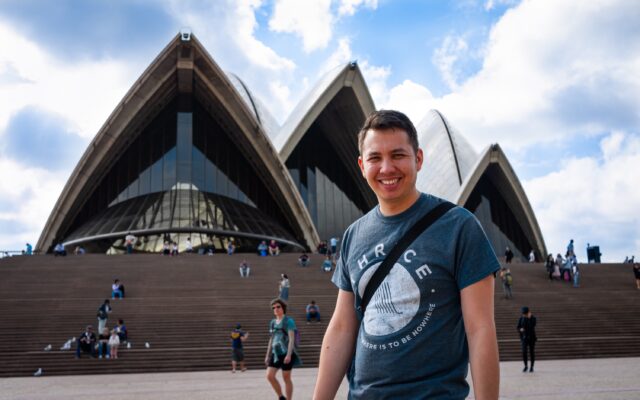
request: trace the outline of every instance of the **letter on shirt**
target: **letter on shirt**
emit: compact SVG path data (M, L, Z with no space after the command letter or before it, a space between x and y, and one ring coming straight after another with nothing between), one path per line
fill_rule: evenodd
M410 255L408 254L412 254L412 256L415 256L416 254L417 253L413 250L410 249L405 252L404 257L405 262L410 263L411 261L408 256Z
M365 254L364 256L363 254L362 258L357 261L358 263L359 268L362 269L368 264L368 260Z
M416 269L416 273L419 279L421 280L428 275L432 273L432 272L426 263L420 267Z
M374 252L375 252L375 257L379 257L381 253L381 255L386 256L384 252L383 253L384 248L384 244L381 243L381 244L376 245Z

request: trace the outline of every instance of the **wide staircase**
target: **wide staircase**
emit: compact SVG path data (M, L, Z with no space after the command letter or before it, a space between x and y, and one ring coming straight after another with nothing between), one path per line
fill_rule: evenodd
M337 290L330 281L331 274L320 271L321 256L313 254L310 268L297 267L297 254L286 254L276 257L262 257L240 254L230 256L218 254L212 256L182 255L175 257L135 254L128 256L91 255L62 257L42 256L4 258L0 263L0 377L32 375L39 367L48 375L181 371L221 370L230 368L230 331L237 322L251 334L245 344L246 365L252 369L262 368L268 339L268 323L273 315L268 301L276 296L280 273L288 273L291 283L288 315L294 318L301 334L300 353L306 367L317 366L321 341L334 307ZM529 306L538 319L538 359L640 356L640 322L637 317L640 291L636 290L631 268L625 265L583 265L581 288L573 288L566 282L548 282L542 265L511 265L514 278L514 300L503 300L501 286L496 284L496 320L502 361L519 359L520 347L515 327L522 305ZM61 351L60 347L70 338L79 336L89 323L97 327L96 311L104 299L110 297L110 285L116 277L125 284L127 299L111 300L113 311L109 318L108 327L113 327L118 318L123 318L129 330L130 348L121 345L119 360L74 358L75 350ZM306 324L304 310L306 304L313 299L320 306L323 323ZM251 266L251 276L246 279L239 278L238 265L245 258ZM44 350L51 343L52 350Z

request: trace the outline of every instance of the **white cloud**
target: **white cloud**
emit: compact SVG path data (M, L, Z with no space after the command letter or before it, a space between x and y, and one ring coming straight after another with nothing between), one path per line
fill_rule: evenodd
M627 2L611 0L585 3L577 0L553 3L526 1L507 11L492 29L488 41L480 51L484 59L478 72L464 80L456 71L456 64L467 49L451 37L432 56L453 92L434 99L427 88L407 80L389 90L383 104L406 111L415 120L420 108L436 108L442 111L477 149L497 141L512 154L526 154L525 149L537 148L542 160L545 146L572 143L597 135L607 134L601 143L599 156L557 160L557 171L524 183L550 251L560 251L572 237L583 247L588 242L601 245L605 259L616 261L640 248L640 219L637 215L637 206L640 202L640 168L632 168L640 164L639 135L640 129L640 48L640 8ZM520 160L514 159L511 164L518 165Z
M291 93L289 88L279 82L271 82L269 86L273 98L278 100L286 109L292 109L294 106L291 100Z
M290 71L295 69L295 63L290 59L280 56L273 50L255 37L255 31L259 27L254 13L262 6L262 0L241 0L237 1L227 0L212 3L207 7L196 7L197 2L185 0L169 0L166 4L168 8L168 13L185 26L189 26L198 38L206 44L206 48L214 52L213 56L217 60L221 59L217 53L221 53L229 56L231 63L237 58L244 59L254 65L266 70L277 71Z
M354 56L351 49L350 42L349 38L343 37L338 40L338 44L336 49L327 57L320 68L320 76L324 75L324 74L338 66L346 64L348 62L353 61Z
M364 77L371 95L377 107L387 103L389 92L387 85L387 80L391 73L391 68L388 66L380 66L372 65L367 59L357 60L359 58L352 51L349 38L343 37L338 40L338 44L335 50L329 55L320 68L320 76L337 67L351 61L357 61Z
M187 0L168 0L165 4L168 15L172 16L180 26L188 26L208 51L216 62L226 71L235 73L248 85L253 94L264 103L269 105L269 110L278 121L282 122L289 111L290 99L279 98L273 101L271 85L289 86L294 79L296 64L290 59L279 54L255 36L259 27L256 14L263 12L263 0L227 0L205 3Z
M582 134L600 133L629 126L638 126L640 115L637 105L640 101L640 30L636 21L640 18L640 8L625 1L608 1L596 2L566 1L554 3L552 7L543 2L526 1L506 12L493 28L484 51L486 55L480 71L459 85L453 92L438 101L438 107L467 134L477 147L492 141L498 141L506 147L519 148L543 142L574 138Z
M21 35L19 30L4 21L0 22L0 73L0 137L7 134L6 130L12 118L24 109L35 109L54 116L63 126L56 130L70 132L80 135L75 140L83 142L94 136L134 81L135 75L135 65L111 59L69 62L50 53L31 40ZM0 248L21 249L27 241L34 245L65 182L68 171L50 171L25 164L22 160L11 160L11 154L5 154L0 160L0 168L3 172L3 178L0 182ZM68 145L78 147L76 143Z
M342 38L337 42L338 50L327 60L317 62L320 68L312 75L301 74L292 60L279 54L257 38L260 27L256 15L266 17L270 30L289 33L301 38L305 52L324 48L332 43L333 28L337 18L331 0L301 1L276 0L273 4L273 10L267 8L267 3L261 0L224 0L203 6L200 2L189 0L166 0L167 13L175 19L180 26L188 26L209 51L222 68L235 73L248 84L252 92L265 103L269 103L269 110L281 124L292 110L292 105L301 98L302 93L316 81L323 72L352 59L348 38ZM378 2L367 0L363 2L353 2L354 10L363 7L376 8ZM282 89L274 93L274 88L289 87L289 96Z
M619 262L626 256L638 251L640 243L640 216L637 211L640 198L638 187L640 180L640 168L632 168L640 164L640 136L616 131L604 139L600 143L601 157L572 158L563 163L557 171L544 176L523 182L524 186L544 233L548 251L554 253L561 252L569 239L575 238L577 249L585 247L587 243L600 246L605 260ZM581 249L578 254L583 259L587 257Z
M393 109L398 110L403 112L417 125L421 120L429 109L433 108L434 100L433 96L427 88L410 80L405 80L400 84L392 88L389 92L388 98L381 108Z
M350 16L354 15L359 7L363 6L370 9L375 10L378 5L378 0L339 0L338 14L341 16Z
M2 200L2 211L0 211L0 226L11 226L11 229L0 229L0 249L17 250L24 248L24 244L28 242L35 246L40 233L64 185L66 176L62 176L58 173L36 168L32 168L15 161L0 158L0 168L3 172L3 178L0 182L0 196Z
M511 6L517 4L518 0L487 0L484 5L485 12L486 11L490 11L495 8L499 5L507 6Z
M458 81L460 73L456 68L456 62L468 52L469 48L467 43L462 37L446 36L443 40L442 45L434 51L432 61L441 73L443 79L450 89L454 90L458 88Z
M623 132L616 131L609 136L602 140L600 145L602 150L603 156L606 160L610 160L619 154L622 149L621 145L622 146L625 140L625 136Z
M66 130L77 133L85 138L90 138L96 133L131 85L134 79L133 67L124 63L109 59L103 60L89 60L70 63L63 59L59 59L48 53L33 42L19 34L20 30L16 29L6 22L0 21L0 60L0 86L0 133L4 132L11 117L20 110L30 105L61 117L67 122Z
M380 104L386 104L386 100L389 94L389 91L387 85L387 80L392 71L390 66L379 66L373 65L366 59L359 63L359 64L372 97L377 107L380 108Z
M276 0L273 14L269 22L269 28L273 31L278 32L293 33L302 38L304 51L308 53L314 50L325 48L328 44L332 36L332 29L334 18L331 9L331 0L311 0L307 1L291 0Z

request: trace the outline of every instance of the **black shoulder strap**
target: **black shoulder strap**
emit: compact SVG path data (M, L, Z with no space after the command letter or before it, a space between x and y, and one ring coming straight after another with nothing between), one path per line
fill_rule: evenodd
M395 262L406 249L420 234L426 230L443 215L455 206L452 202L444 201L435 207L427 213L409 229L405 235L401 238L389 253L370 279L365 290L359 306L358 311L363 315L371 298L392 268Z

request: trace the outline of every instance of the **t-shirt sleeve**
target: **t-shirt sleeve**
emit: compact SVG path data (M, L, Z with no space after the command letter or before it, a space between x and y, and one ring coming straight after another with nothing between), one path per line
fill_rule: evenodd
M340 255L338 260L336 264L336 268L332 277L332 281L338 288L349 292L353 292L350 276L349 269L347 265L348 261L348 249L350 241L351 226L346 231L343 237L344 237L339 253Z
M296 329L296 325L294 320L291 318L287 318L287 325L286 329L287 331L291 331Z
M499 270L500 266L494 251L484 231L475 216L466 210L461 210L467 214L461 227L456 247L456 266L455 277L459 291L483 279L489 275Z

